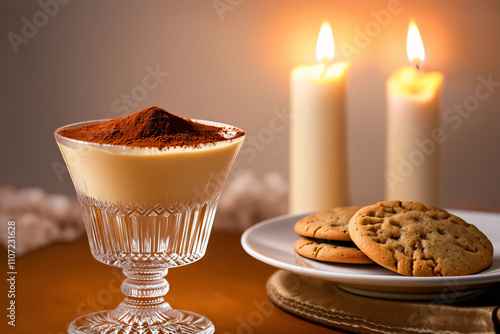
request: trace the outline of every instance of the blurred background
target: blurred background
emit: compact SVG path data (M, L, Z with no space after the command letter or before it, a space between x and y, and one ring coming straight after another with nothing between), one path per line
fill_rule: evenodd
M441 71L445 78L441 104L441 115L475 95L481 78L491 82L491 95L477 104L459 123L442 122L448 138L441 146L441 201L443 207L482 210L500 210L500 2L496 0L461 1L399 0L312 0L308 1L280 0L139 1L125 0L48 0L32 1L0 0L0 16L2 40L0 86L0 185L19 187L39 187L48 192L68 194L74 198L74 189L52 134L58 126L85 120L122 117L155 104L183 117L216 120L243 128L248 136L237 162L238 169L251 171L258 178L272 172L288 180L288 147L289 77L293 66L315 63L315 48L321 23L326 19L331 24L336 45L335 61L344 60L351 62L348 84L347 103L351 204L370 204L383 199L384 189L386 79L398 68L408 64L406 53L406 38L409 21L414 18L421 33L426 52L426 59L422 66L423 71ZM268 136L270 124L277 116L284 126Z

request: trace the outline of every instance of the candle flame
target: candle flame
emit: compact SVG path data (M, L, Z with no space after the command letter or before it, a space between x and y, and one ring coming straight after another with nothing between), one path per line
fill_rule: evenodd
M421 62L425 59L425 53L423 43L418 29L416 24L414 20L412 20L409 25L407 41L407 54L410 62L415 63L418 67Z
M334 55L335 49L333 36L331 28L328 22L324 21L322 25L320 31L317 44L316 51L316 58L318 62L326 63L332 60Z

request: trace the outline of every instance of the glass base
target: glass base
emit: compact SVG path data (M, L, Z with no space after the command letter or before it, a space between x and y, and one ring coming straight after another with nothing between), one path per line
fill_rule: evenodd
M173 334L188 333L210 334L215 332L214 326L210 320L203 316L188 311L173 309L163 298L170 287L164 276L168 273L168 268L125 268L123 272L127 278L123 282L121 288L126 297L115 310L101 311L83 316L76 319L71 323L68 330L68 334Z
M121 310L122 304L115 310L97 312L80 317L74 320L70 325L68 331L69 334L132 334L173 334L188 333L211 334L215 332L214 326L210 320L201 315L187 311L172 309L166 303L167 307L158 307L154 309L147 310L138 316L127 310Z

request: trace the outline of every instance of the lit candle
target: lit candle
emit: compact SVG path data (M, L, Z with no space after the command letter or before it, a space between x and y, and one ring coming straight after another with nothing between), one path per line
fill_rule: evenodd
M386 195L386 200L397 200L416 201L431 205L439 205L439 160L438 147L443 135L442 131L439 127L439 107L440 93L443 77L440 72L423 73L421 67L425 54L423 44L415 22L411 21L408 33L407 48L408 57L413 66L402 67L390 77L387 83L387 130Z
M308 66L299 66L293 69L291 76L291 102L290 153L290 191L289 212L294 213L322 210L340 206L348 205L348 190L346 148L345 80L348 67L348 62L339 62L331 64L334 54L334 39L329 24L324 21L319 34L316 52L317 65Z

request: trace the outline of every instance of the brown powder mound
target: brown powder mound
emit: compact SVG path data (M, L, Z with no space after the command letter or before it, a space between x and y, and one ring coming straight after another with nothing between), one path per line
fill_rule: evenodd
M156 107L151 107L126 117L107 121L98 124L86 125L77 128L60 130L57 133L62 136L77 140L102 144L107 144L140 147L154 147L160 149L177 146L188 147L195 147L205 144L212 144L219 141L229 140L222 135L228 132L228 130L218 127L203 124L184 118L172 114L163 109ZM236 134L232 139L243 136L244 132L235 128Z

